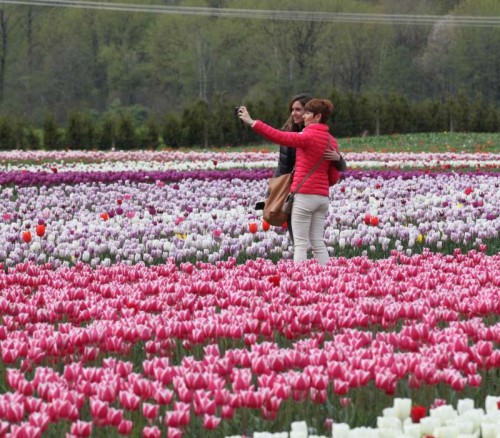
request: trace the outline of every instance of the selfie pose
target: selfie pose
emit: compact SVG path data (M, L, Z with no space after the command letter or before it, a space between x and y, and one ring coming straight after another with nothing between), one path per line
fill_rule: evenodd
M301 93L294 96L290 101L288 108L290 115L284 124L281 128L282 131L291 132L301 132L304 127L304 123L303 116L305 112L305 105L314 98L309 94L305 93ZM296 149L280 145L278 159L278 163L273 176L278 177L292 172L296 163ZM346 164L341 155L333 149L326 152L325 159L330 161L334 161L339 171L345 171ZM293 228L290 217L287 222L288 226L287 229L293 244L294 241ZM263 209L266 202L258 202L255 209Z
M333 103L326 99L311 99L305 104L303 117L304 129L300 132L288 132L275 129L261 121L252 119L247 109L243 106L239 108L238 113L239 118L253 129L256 133L277 144L296 149L295 171L291 191L294 192L310 171L316 167L299 188L295 196L291 216L291 223L294 235L294 262L307 261L307 249L310 242L315 257L320 265L325 265L329 257L326 246L323 240L326 215L329 204L329 184L328 171L330 163L325 158L325 152L332 148L338 153L336 149L337 142L329 132L327 122L333 111Z

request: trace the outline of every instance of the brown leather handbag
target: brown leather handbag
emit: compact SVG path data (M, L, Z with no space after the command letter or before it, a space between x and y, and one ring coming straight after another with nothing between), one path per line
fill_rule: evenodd
M271 225L280 226L287 222L289 215L282 211L283 204L290 193L290 189L292 184L294 172L293 170L291 173L285 174L278 177L274 177L269 179L269 195L265 202L265 205L263 211L263 219Z

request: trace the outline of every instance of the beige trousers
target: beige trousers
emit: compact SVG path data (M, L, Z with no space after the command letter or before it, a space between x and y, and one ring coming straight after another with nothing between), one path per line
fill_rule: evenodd
M324 240L324 232L326 216L329 205L329 198L325 196L304 194L296 194L294 199L291 219L294 238L294 262L306 261L308 246L310 243L314 256L320 265L325 265L329 257Z

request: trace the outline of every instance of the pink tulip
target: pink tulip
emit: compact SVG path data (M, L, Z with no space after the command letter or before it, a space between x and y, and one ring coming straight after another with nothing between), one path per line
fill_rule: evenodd
M117 430L120 435L130 435L132 431L133 427L133 422L129 420L123 419L122 420L118 426L117 425Z
M478 341L476 345L476 349L479 355L483 357L486 357L491 355L493 351L493 346L492 342L484 341Z
M203 425L205 429L209 430L213 430L217 428L219 426L221 419L213 415L205 414L203 420Z
M78 411L75 406L68 401L59 399L55 399L48 405L48 412L50 416L52 421L56 422L61 419L64 419L74 421L79 417Z
M93 418L100 420L104 420L107 418L109 410L109 405L108 403L92 397L89 402L90 406L90 411Z
M160 429L156 426L151 426L147 427L144 427L142 431L142 437L145 438L160 438L161 434L161 433Z
M182 430L177 428L171 427L169 427L167 431L167 438L182 438L183 432L182 434Z
M10 424L9 422L4 421L0 421L0 436L5 436L9 430L11 425Z
M153 391L153 388L151 383L148 379L138 378L133 381L132 387L133 391L133 392L141 398L146 399L148 399L151 395Z
M6 364L11 364L15 363L19 356L19 354L17 350L11 349L2 349L1 353L2 361Z
M44 412L32 412L29 416L29 423L33 426L38 428L42 431L46 430L50 421L50 415Z
M190 420L190 410L175 410L173 411L167 411L165 417L165 423L169 428L171 427L178 428L183 427L188 425Z
M327 391L325 390L319 390L314 388L310 388L310 397L313 402L318 404L322 404L326 402L327 396Z
M110 407L108 411L108 413L107 418L101 423L104 425L110 425L115 427L119 426L123 419L123 410Z
M349 386L347 382L340 380L336 379L338 380L334 380L334 392L339 395L341 396L346 394L348 392Z
M78 437L88 437L91 435L92 431L93 423L91 422L87 422L79 420L71 424L70 433Z
M25 411L24 404L18 403L10 403L7 407L4 416L5 419L12 423L16 423L21 422L24 417Z
M143 403L142 406L142 413L145 418L149 420L153 420L157 418L159 410L159 406L148 403Z
M138 396L130 392L124 391L120 391L119 396L119 400L121 405L126 409L132 411L138 410L140 405L141 398Z
M27 423L22 423L18 425L12 425L10 434L9 436L13 438L40 438L42 434L40 428L33 426Z
M29 396L23 399L25 409L28 414L30 413L37 412L42 410L43 401L41 399Z
M166 405L170 404L173 398L174 393L171 390L162 388L157 388L153 393L152 398L160 405Z

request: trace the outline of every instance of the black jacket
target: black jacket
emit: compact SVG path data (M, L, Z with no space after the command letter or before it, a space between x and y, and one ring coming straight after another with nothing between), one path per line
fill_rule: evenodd
M296 158L296 149L287 147L281 145L279 149L279 154L278 165L274 173L274 177L276 177L289 173L294 169Z

